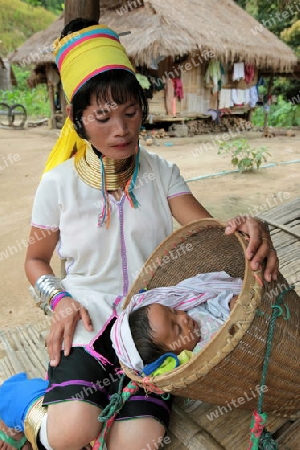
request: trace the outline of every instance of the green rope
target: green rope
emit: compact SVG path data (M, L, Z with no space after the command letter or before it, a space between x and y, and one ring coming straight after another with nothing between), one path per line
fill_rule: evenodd
M258 449L261 450L278 450L278 444L274 441L271 433L265 430L261 436L259 440L259 444Z
M294 286L290 286L281 292L276 299L275 303L272 307L273 310L268 330L264 360L263 365L262 374L260 383L260 387L265 386L266 382L268 368L272 347L275 328L277 318L281 315L282 311L281 305L283 302L284 296L290 291L294 289ZM264 393L262 389L260 389L258 400L258 411L261 415L262 411L262 407L264 398ZM287 315L290 317L290 314Z
M134 381L130 380L127 386L123 387L125 377L124 373L119 381L118 392L114 393L110 398L110 403L106 406L98 417L98 422L104 422L103 427L93 446L93 450L102 450L107 447L105 447L105 442L107 434L113 423L116 416L123 406L126 401L135 393L136 393L139 388L137 384Z
M278 444L274 440L271 433L266 430L264 426L267 419L267 414L263 413L264 389L262 389L266 384L267 373L272 347L275 329L276 321L279 316L283 316L283 310L282 305L285 309L286 315L283 320L289 320L291 316L288 307L283 302L285 295L290 291L294 289L294 286L289 286L278 295L274 305L272 305L272 313L267 335L266 346L260 383L260 388L258 398L258 404L257 411L254 412L252 421L250 426L251 432L248 450L278 450Z
M102 411L98 418L98 421L103 422L107 422L114 414L120 410L123 405L123 399L122 394L123 386L125 375L121 376L118 388L118 392L114 393L110 398L110 402L109 403Z

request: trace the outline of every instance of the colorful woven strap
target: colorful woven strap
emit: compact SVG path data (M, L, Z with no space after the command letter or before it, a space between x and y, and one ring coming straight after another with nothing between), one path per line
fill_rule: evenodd
M4 431L0 430L0 441L2 441L15 448L19 450L24 446L27 441L27 440L26 436L23 436L20 440L16 440L6 434Z
M118 413L122 408L125 403L132 395L138 391L139 387L135 382L131 381L123 388L124 379L126 378L124 374L120 379L119 385L118 392L112 395L110 399L110 403L104 408L101 414L98 418L99 421L104 423L102 430L94 443L93 450L103 450L105 447L105 441L107 434L113 423L115 418Z

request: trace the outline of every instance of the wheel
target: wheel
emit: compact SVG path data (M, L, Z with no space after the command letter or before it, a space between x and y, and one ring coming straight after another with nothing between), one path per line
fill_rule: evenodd
M0 125L5 126L10 126L11 124L10 108L9 105L3 102L0 102Z
M27 113L25 107L21 104L15 104L10 107L11 124L14 127L22 128L24 125L26 121L27 117Z

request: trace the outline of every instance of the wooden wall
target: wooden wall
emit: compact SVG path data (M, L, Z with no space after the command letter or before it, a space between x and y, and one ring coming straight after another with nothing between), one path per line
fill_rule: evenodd
M207 65L204 61L202 65L197 57L191 58L191 56L184 67L191 67L191 69L182 73L182 78L184 89L184 98L182 101L182 112L187 115L198 114L202 114L206 113L208 109L212 108L213 109L217 107L216 101L216 97L211 94L211 89L206 87L204 78Z
M211 87L206 87L204 77L207 65L205 61L201 63L198 57L191 58L190 55L181 65L182 69L180 69L179 64L175 64L171 58L167 58L160 63L157 71L151 70L146 72L152 75L165 79L167 75L170 78L179 76L182 80L184 93L184 97L181 101L177 99L176 106L177 115L193 116L206 113L209 108L216 109L217 107L217 101L216 96L212 95L211 91ZM149 105L150 113L152 114L167 115L166 110L164 96L164 90L154 93L153 98L149 100Z
M177 100L177 115L192 116L204 114L210 109L217 110L217 94L212 93L213 84L206 85L205 79L205 75L209 59L205 60L205 57L195 56L190 56L180 65L175 63L171 58L167 58L160 63L157 71L150 70L145 73L165 79L167 77L174 78L179 76L182 79L184 92L184 97L181 101ZM239 89L246 89L257 84L258 76L257 69L253 82L247 84L244 80L232 82L232 63L224 67L226 74L223 88L228 89L234 88ZM167 114L165 106L164 95L164 90L154 93L153 99L149 100L150 113L163 115Z

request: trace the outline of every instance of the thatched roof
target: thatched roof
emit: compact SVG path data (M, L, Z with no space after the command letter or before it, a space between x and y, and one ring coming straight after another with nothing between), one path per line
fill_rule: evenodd
M40 64L44 62L55 62L54 57L50 50L54 40L59 36L64 26L64 19L63 14L54 22L46 29L38 32L33 35L27 40L14 52L8 57L12 63L17 63L22 66L26 66L32 64Z
M131 29L131 34L122 38L122 42L126 48L129 55L136 65L150 65L152 59L161 56L171 56L201 53L205 50L213 51L217 58L227 62L240 60L255 64L260 68L268 68L278 72L290 72L298 60L290 48L231 0L133 0L123 3L123 8L107 9L101 15L100 22L105 23L119 32ZM63 18L60 18L46 30L35 34L18 49L12 58L13 62L29 61L35 54L38 58L33 62L54 61L51 55L42 53L43 46L51 44L63 27Z

